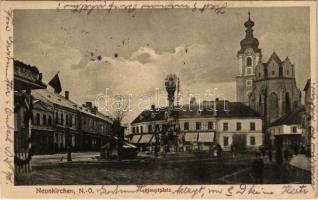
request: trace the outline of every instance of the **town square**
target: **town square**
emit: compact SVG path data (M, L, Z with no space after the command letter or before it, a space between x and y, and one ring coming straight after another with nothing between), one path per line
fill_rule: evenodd
M32 185L175 185L272 184L310 184L312 180L311 168L312 152L312 117L314 92L310 66L310 40L309 9L305 7L252 8L223 8L222 12L205 11L197 12L192 9L166 9L114 10L110 13L100 10L89 13L77 13L66 10L39 10L32 12L25 10L15 10L13 14L14 38L14 110L14 184L19 186Z

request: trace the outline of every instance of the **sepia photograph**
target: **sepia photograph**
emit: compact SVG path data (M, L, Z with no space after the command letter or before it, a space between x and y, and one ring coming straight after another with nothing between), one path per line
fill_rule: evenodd
M12 130L12 167L8 159L4 163L13 169L13 174L3 171L8 183L11 179L14 186L35 186L34 194L64 193L53 186L102 185L94 192L109 194L105 187L116 187L112 193L124 194L127 190L119 189L120 185L135 186L141 191L148 185L156 185L159 192L170 191L169 185L178 185L176 193L191 193L192 197L202 198L201 193L205 188L192 192L182 185L238 185L241 190L259 185L285 184L282 194L307 193L315 181L315 128L317 124L312 119L315 114L315 75L313 71L312 44L312 9L308 6L229 6L230 3L220 1L214 4L181 4L135 7L131 4L124 8L115 6L111 9L88 7L78 4L67 4L55 3L52 9L14 9L5 11L6 19L12 18L12 34L7 41L7 63L12 63L13 82L6 81L4 88L14 88L12 109L5 109L6 115L14 119ZM291 187L296 184L302 185L297 189ZM208 189L210 193L222 192ZM5 155L9 154L9 150L5 147ZM267 194L261 187L260 193ZM47 189L40 186L52 186Z

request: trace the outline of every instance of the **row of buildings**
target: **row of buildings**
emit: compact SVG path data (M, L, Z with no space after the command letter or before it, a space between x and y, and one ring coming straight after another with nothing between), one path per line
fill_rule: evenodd
M310 146L310 109L311 100L310 89L310 79L304 88L306 108L301 102L302 91L297 88L295 73L295 66L288 57L282 61L274 51L267 62L263 62L262 51L259 47L258 39L254 37L252 28L254 24L250 17L249 12L248 20L244 23L245 29L245 38L241 40L237 57L239 73L236 77L237 102L221 101L216 100L212 102L199 102L201 108L195 103L191 105L183 105L186 109L181 111L177 111L175 129L178 133L178 146L186 150L205 149L210 147L214 144L220 145L223 150L227 151L235 148L256 149L262 146L280 148L293 148L299 146L304 146L308 149ZM170 123L166 113L169 111L169 107L165 108L153 108L143 111L131 124L131 142L137 145L142 149L152 149L155 139L155 134L161 133L165 133L164 127ZM167 90L169 99L176 90ZM207 105L212 105L212 109L208 107Z
M111 118L98 111L97 107L93 106L92 102L87 102L82 105L76 103L70 99L70 92L65 90L64 95L62 95L51 89L49 85L47 89L42 82L43 87L30 91L30 106L33 108L29 118L31 135L32 153L35 154L43 154L63 152L67 151L67 148L71 148L74 151L93 151L100 150L101 146L111 139L113 122ZM25 122L18 120L18 112L15 116L15 138L19 138L21 135L21 126L18 125ZM30 68L32 67L19 61L14 61L15 68ZM25 140L16 139L15 142L16 149L21 149L21 146L26 144ZM18 98L15 95L15 102L18 102ZM25 100L22 99L22 105Z

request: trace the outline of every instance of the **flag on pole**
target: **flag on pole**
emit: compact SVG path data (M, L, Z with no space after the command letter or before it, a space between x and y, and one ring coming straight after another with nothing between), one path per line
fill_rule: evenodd
M58 73L60 72L58 72L51 80L48 84L52 87L54 88L54 92L59 93L62 91L61 85Z

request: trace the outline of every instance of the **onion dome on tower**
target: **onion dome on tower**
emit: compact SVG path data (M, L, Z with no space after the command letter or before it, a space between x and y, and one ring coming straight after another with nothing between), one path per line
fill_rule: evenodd
M259 46L259 42L257 38L254 38L253 34L253 30L252 27L254 26L254 22L250 19L250 12L248 12L249 18L248 16L248 20L244 23L244 25L246 28L245 32L246 32L245 38L240 42L241 50L240 48L239 53L243 53L247 48L251 48L256 52L254 53L262 51L257 47Z

